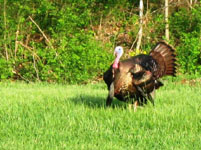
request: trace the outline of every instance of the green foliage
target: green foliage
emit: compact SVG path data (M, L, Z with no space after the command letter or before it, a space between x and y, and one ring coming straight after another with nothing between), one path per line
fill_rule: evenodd
M64 1L56 0L52 1L46 0L1 0L0 11L0 73L1 79L22 79L28 81L38 81L61 82L76 83L85 82L101 75L108 67L112 61L111 49L118 44L124 45L126 54L135 40L139 30L138 1L130 0L121 0L117 1L113 0L106 1L94 0L87 1L83 0L76 1L68 0ZM185 73L201 73L200 65L201 65L200 55L201 15L201 7L198 5L191 9L184 8L176 11L172 11L170 18L171 43L176 46L181 71ZM164 30L165 26L163 10L158 8L164 3L160 0L152 0L145 4L143 34L141 50L137 50L131 53L132 56L139 52L148 53L155 43L164 38ZM40 28L40 29L30 20L30 16ZM42 30L49 40L45 39L41 31Z
M5 61L5 52L4 45L8 48L9 61L13 60L13 68L15 73L14 78L24 79L28 81L35 81L37 80L55 82L68 82L73 83L86 81L96 76L100 76L104 70L108 67L111 62L111 57L106 50L107 46L101 46L100 42L96 41L93 37L93 32L90 28L91 13L93 1L89 2L82 0L79 1L79 3L71 1L62 2L58 1L51 2L46 0L38 1L26 1L16 0L15 2L9 1L6 4L6 9L1 12L6 11L6 17L1 16L0 18L6 22L6 27L2 20L0 31L2 40L5 35L6 41L0 41L0 51L2 55L2 61ZM29 16L31 16L50 40L51 44L45 39L35 24L30 20ZM11 77L7 75L3 66L1 70L2 77L8 78ZM16 48L16 40L20 41ZM18 38L16 33L17 29L19 32ZM7 6L13 5L13 7L9 7Z
M0 80L5 79L11 78L13 75L12 71L12 67L11 63L7 61L4 59L0 58Z
M186 9L183 9L175 13L171 18L170 25L171 33L173 36L175 45L179 45L176 47L180 66L180 70L185 73L201 73L201 7L195 7L190 11Z
M193 32L190 34L191 33L187 34L184 33L181 40L182 44L181 45L177 47L178 52L176 53L180 54L178 56L181 67L180 69L185 73L194 73L198 72L201 73L201 42L199 38L195 37Z

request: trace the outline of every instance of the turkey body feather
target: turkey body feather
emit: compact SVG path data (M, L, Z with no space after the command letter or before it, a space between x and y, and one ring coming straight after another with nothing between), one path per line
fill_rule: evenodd
M149 55L145 55L143 54L136 56L130 58L122 61L119 61L117 67L113 68L114 64L110 66L108 70L104 73L103 78L108 87L109 93L107 98L106 105L111 105L113 97L115 97L120 100L126 102L130 100L133 104L136 100L140 106L141 105L145 104L149 99L154 105L154 101L151 94L154 90L160 88L163 84L159 79L164 76L167 75L175 76L176 72L176 59L175 50L169 45L164 42L159 42L151 51Z

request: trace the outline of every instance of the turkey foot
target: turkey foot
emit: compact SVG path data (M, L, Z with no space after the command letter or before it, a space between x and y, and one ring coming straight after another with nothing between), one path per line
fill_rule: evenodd
M135 101L133 105L133 103L131 104L129 104L128 108L129 106L129 110L135 109L134 110L135 113L137 111L138 101Z

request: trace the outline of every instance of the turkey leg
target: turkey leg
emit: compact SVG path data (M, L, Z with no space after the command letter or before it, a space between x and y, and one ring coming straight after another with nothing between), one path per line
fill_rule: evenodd
M106 102L106 106L110 106L112 102L114 95L114 83L112 82L110 86L110 88L108 96Z

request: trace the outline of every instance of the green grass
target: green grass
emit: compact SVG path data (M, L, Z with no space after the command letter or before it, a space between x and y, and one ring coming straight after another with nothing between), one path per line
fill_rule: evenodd
M138 109L137 112L130 111L125 103L120 102L115 99L111 108L105 108L105 99L107 95L106 85L102 84L92 84L79 86L75 85L41 84L37 83L33 84L0 82L0 149L10 150L11 149L23 149L27 150L36 149L56 149L60 150L65 149L76 150L101 150L105 149L118 150L132 150L145 149L149 150L156 149L167 150L171 149L188 150L201 150L201 85L197 84L192 86L188 84L182 84L178 81L172 82L165 81L165 86L157 91L155 101L156 106L154 107L150 104L143 108Z

